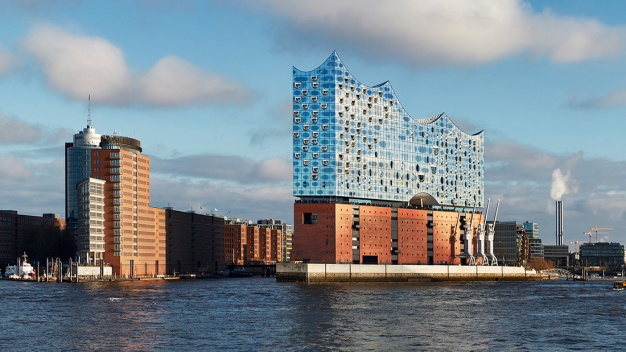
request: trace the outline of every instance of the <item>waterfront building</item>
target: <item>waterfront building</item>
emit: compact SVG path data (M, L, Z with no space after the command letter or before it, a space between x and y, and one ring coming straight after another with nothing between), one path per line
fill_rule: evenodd
M484 207L484 137L482 132L471 135L459 130L444 113L425 119L413 119L402 106L389 82L368 86L358 81L347 69L334 51L323 64L311 71L293 70L293 195L299 198L294 205L294 228L292 258L297 261L344 263L405 263L428 264L462 263L469 260L473 248L477 248L476 230L483 218L481 214L475 214L471 232L467 234L467 248L462 236L464 226L471 222L470 210L474 205L479 208Z
M530 258L544 258L544 244L543 244L541 239L537 238L529 238L530 256Z
M544 260L553 262L556 267L565 267L569 265L569 247L566 245L544 245Z
M484 207L484 168L483 132L471 135L461 131L444 113L425 119L413 119L402 106L388 81L374 86L368 86L358 81L347 69L334 51L322 65L311 71L293 70L293 98L294 196L304 199L329 198L347 200L352 198L418 204L456 206L472 207L475 199L478 208Z
M165 247L165 210L150 206L150 158L141 154L140 140L118 136L101 136L100 149L91 149L91 178L104 181L104 218L105 250L103 254L103 261L112 265L114 274L119 275L157 275L165 273L166 252Z
M246 258L245 256L247 252L247 235L246 224L241 223L237 223L232 220L226 220L225 227L225 258L227 264L244 265Z
M599 242L595 243L586 243L580 245L580 264L584 266L596 266L616 268L624 266L624 246L618 243Z
M538 223L532 223L527 221L523 225L523 230L527 233L529 241L530 253L530 258L544 258L544 246L541 239L539 237Z
M66 195L66 217L70 233L76 238L78 263L98 265L103 262L112 265L114 275L156 275L165 273L165 210L150 207L150 158L141 154L142 150L140 141L132 138L115 135L111 136L97 134L89 118L87 127L75 135L72 143L66 143Z
M517 233L517 225L515 221L507 221L503 222L497 221L495 225L494 246L494 253L502 265L503 264L513 264L517 263L518 244ZM489 224L493 223L492 221L488 221Z
M195 273L202 269L211 272L225 269L225 263L230 259L231 251L226 251L228 256L225 262L225 236L226 230L224 217L207 214L199 214L193 211L182 212L174 210L170 207L165 207L165 223L167 230L165 244L167 249L166 258L166 271L169 276L175 273Z
M21 256L24 250L23 245L24 240L23 237L29 231L43 231L52 226L64 231L66 227L65 220L60 218L57 214L46 213L41 216L35 216L20 214L14 210L0 210L0 271L4 270L8 264L15 265L17 258ZM32 255L31 252L26 254Z
M274 243L272 249L275 250L280 250L281 254L275 253L274 258L275 261L291 261L292 241L293 232L292 229L292 225L287 224L280 220L269 219L269 220L257 220L257 226L270 228L273 230L280 230L281 234L280 238L273 239Z
M523 224L523 228L524 230L527 234L529 239L538 239L539 237L538 223L531 223L527 221Z
M246 237L247 237L246 241L248 245L247 250L244 256L245 263L256 262L262 262L263 260L260 255L259 246L260 248L260 240L259 227L255 226L246 226Z
M227 219L225 227L225 255L227 263L239 265L248 264L269 264L282 261L282 245L283 233L281 229L287 226L279 220L259 220L255 225L252 221L246 220L242 221L239 219Z
M77 187L78 183L91 176L91 149L100 149L101 135L96 133L96 129L92 125L90 118L86 128L73 135L73 143L65 143L65 217L68 230L72 236L76 236L76 228L78 220L78 194Z
M87 178L77 184L77 216L78 220L76 228L77 250L83 263L91 265L99 264L103 259L103 255L105 251L105 211L104 190L106 181L93 178Z
M526 265L530 257L530 249L528 235L525 231L522 224L516 224L516 239L517 265Z
M293 239L294 243L292 255L294 261L337 263L354 263L373 264L378 263L401 264L405 263L420 264L461 264L462 260L457 256L465 249L461 239L463 226L470 223L471 214L467 213L387 206L374 206L354 204L322 203L312 203L296 202L295 207L294 222L296 226ZM480 222L483 218L481 214L475 214L471 233L476 233ZM475 235L471 240L473 249L478 246Z

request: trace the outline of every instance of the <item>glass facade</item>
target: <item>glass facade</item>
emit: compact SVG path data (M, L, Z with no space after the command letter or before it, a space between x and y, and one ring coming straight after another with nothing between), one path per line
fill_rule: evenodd
M66 183L65 187L66 195L66 212L65 217L68 223L68 228L71 232L74 231L74 225L78 217L78 208L77 187L78 183L87 178L91 177L91 149L100 149L101 135L97 134L89 121L88 126L78 133L73 136L73 143L66 143Z
M66 175L66 196L67 210L66 219L78 219L78 192L76 187L79 182L91 176L91 149L80 147L71 147L66 149L67 166Z
M484 205L484 137L482 132L470 136L457 128L445 114L419 120L414 119L405 111L388 81L375 86L366 86L354 78L334 51L331 56L319 67L311 71L293 70L293 195L299 197L336 197L408 202L414 199L430 199L434 204L467 207L474 206L474 199L478 208Z
M597 242L599 243L585 243L580 246L580 259L581 265L586 266L620 267L624 267L624 246L618 243Z
M523 224L523 228L524 230L527 234L529 239L537 239L539 238L538 233L538 223L533 223L527 222Z

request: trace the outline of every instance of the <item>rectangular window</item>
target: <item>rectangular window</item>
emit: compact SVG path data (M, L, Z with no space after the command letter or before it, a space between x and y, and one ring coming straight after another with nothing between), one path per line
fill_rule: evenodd
M306 224L317 224L317 213L303 213L303 223Z

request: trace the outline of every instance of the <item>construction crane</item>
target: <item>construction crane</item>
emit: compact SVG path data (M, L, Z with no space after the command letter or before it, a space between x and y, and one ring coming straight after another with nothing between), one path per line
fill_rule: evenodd
M597 226L595 227L596 243L598 242L598 234L610 234L607 232L598 232L598 230L615 230L612 228L598 228ZM592 229L594 228L590 229L590 232L594 230Z
M581 243L586 243L586 241L572 241L574 242L570 242L570 244L575 244L575 252L578 252L577 247L578 244Z

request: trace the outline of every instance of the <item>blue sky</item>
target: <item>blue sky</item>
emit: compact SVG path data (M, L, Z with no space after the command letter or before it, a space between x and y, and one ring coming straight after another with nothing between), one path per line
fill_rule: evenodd
M554 204L550 189L564 200L566 242L588 238L581 234L593 226L614 228L607 240L626 242L626 207L624 115L626 111L626 17L626 3L619 1L592 2L586 1L420 1L332 1L298 2L282 0L250 1L141 1L115 2L77 1L5 1L0 4L0 206L29 214L52 212L63 214L63 143L86 124L88 94L92 96L92 122L99 133L127 135L141 140L145 154L152 158L152 206L172 206L180 210L217 208L220 214L249 219L280 218L292 223L293 199L291 188L291 66L306 70L318 67L335 49L354 75L371 86L389 80L404 106L414 118L426 118L443 112L468 133L486 130L486 196L502 199L499 220L538 221L544 243L554 244Z

